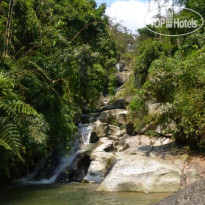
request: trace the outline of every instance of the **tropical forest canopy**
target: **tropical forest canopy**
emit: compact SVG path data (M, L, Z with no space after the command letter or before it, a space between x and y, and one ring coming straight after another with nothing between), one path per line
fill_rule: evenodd
M0 4L0 121L0 181L18 177L27 172L35 165L37 161L49 153L58 149L66 149L66 142L73 137L76 130L75 124L78 120L80 114L85 111L93 108L97 99L101 93L111 90L114 83L112 75L115 71L116 59L116 53L115 42L112 33L110 32L108 19L104 16L105 8L105 4L96 9L96 3L92 0L87 1L81 0L23 0L11 1L13 5L9 5L9 0L2 0ZM11 13L12 18L7 18L13 6L16 12ZM10 29L8 28L11 21Z

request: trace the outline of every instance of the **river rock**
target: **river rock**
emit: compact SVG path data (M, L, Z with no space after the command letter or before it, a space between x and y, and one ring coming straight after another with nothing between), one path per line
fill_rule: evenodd
M99 141L99 139L96 132L92 132L90 138L90 143L95 143Z
M99 138L107 137L108 138L113 140L117 140L124 134L123 131L122 132L118 126L115 126L107 123L103 123L99 121L98 121L94 123L93 124L93 130L91 135L93 135L93 133L97 133L95 135Z
M204 205L205 203L205 180L203 179L201 180L196 182L188 186L183 190L182 190L171 196L170 196L167 198L156 204L157 205Z
M119 126L124 125L127 123L127 113L120 113L115 120L115 121Z
M106 105L100 109L96 110L99 112L102 112L107 110L118 109L126 109L126 107L129 103L126 99L122 98L115 100L113 103Z
M121 71L123 72L118 72L114 75L116 75L116 79L119 86L123 85L129 78L131 73L130 71Z
M113 165L111 170L99 187L98 191L126 191L149 192L175 192L198 180L205 177L205 160L198 157L192 157L188 155L185 148L176 146L170 138L162 137L156 138L143 135L136 135L119 141L113 142L115 153L116 163ZM121 146L126 145L125 149L115 149L119 145Z
M123 114L127 114L127 111L122 109L112 109L114 110L110 110L104 111L99 115L98 120L105 123L113 123L111 122L116 120L115 119L119 116L117 115Z
M109 128L109 124L107 123L103 123L99 121L96 122L91 125L93 125L93 129L91 134L92 136L94 132L95 134L98 138L102 138L107 136L106 130L110 129Z
M107 172L111 167L114 162L115 158L112 152L105 152L105 149L110 146L112 145L113 141L106 138L101 138L99 144L101 145L97 147L97 148L93 150L90 156L91 160L91 163L86 176L84 177L83 182L96 183L98 183L102 181L107 173Z
M159 159L145 157L143 156L126 156L118 160L109 174L98 188L98 191L126 191L147 192L145 193L152 192L173 192L177 191L180 187L180 180L181 172L179 168L173 164Z

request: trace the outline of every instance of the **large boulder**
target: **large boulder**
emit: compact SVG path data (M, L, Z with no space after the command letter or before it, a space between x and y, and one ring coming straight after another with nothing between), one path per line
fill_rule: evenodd
M125 107L122 104L125 102L121 102L121 100L117 100L119 101L116 101L116 104L108 105L109 106L113 106L112 109L103 110L99 113L93 113L89 115L90 114L85 114L81 116L81 121L83 124L92 123L97 122L95 121L100 121L104 123L109 123L111 124L116 121L117 118L119 119L120 117L122 118L123 116L124 120L123 124L127 123L126 122L126 116L128 113L128 111L124 109L120 109ZM121 121L119 122L120 126L122 124L122 120L119 120L117 122ZM120 103L122 103L121 106ZM119 116L120 114L121 116Z
M160 135L168 136L172 136L172 134L176 131L177 127L176 123L172 119L168 119L167 122L159 123L154 122L155 120L146 125L141 131L141 133L144 133L148 131L152 131ZM172 105L168 103L149 103L147 104L149 115L152 116L154 118L156 118L164 113L168 112L172 107Z
M186 187L184 190L180 191L173 195L167 198L156 204L157 205L204 205L205 203L205 180L203 179L201 180L196 182Z
M97 119L99 115L99 113L93 113L91 114L82 114L81 116L81 120L80 120L82 124L86 124L95 122Z
M149 192L175 192L200 179L205 177L205 161L198 157L192 157L188 155L186 150L182 147L177 147L170 138L162 137L156 138L143 135L136 135L138 136L126 137L120 141L113 142L113 147L110 147L108 150L112 151L114 146L116 162L107 176L99 187L98 191L126 191Z
M177 191L180 187L180 183L181 171L177 166L169 162L154 158L150 158L143 156L126 156L118 160L109 174L98 188L99 191L126 191L147 192L145 193L152 192L173 192Z
M131 99L127 99L121 98L116 100L110 104L108 104L104 106L100 109L96 110L99 112L102 112L107 110L118 109L126 109L126 106L129 104L129 100Z
M96 122L91 125L93 125L93 129L91 135L94 135L98 137L98 138L102 138L107 136L106 130L109 128L109 124L107 123L103 123L99 121Z
M117 140L124 134L123 131L122 132L118 126L115 126L107 123L103 123L99 121L98 121L94 123L93 124L93 129L91 135L92 136L97 136L98 138L102 138L106 137L113 140Z
M124 71L122 72L117 72L116 75L116 79L119 86L123 85L129 78L131 73L130 71Z
M97 148L93 150L90 156L91 160L91 163L86 176L84 177L83 182L94 183L98 183L102 181L107 173L107 172L111 167L115 160L115 158L112 152L106 152L105 149L111 146L113 142L113 141L106 138L101 138L99 144L101 145L97 147Z
M168 110L172 108L172 105L169 103L148 103L147 105L149 113L149 115L159 115L163 113L168 111Z
M123 109L112 109L114 110L109 110L101 112L97 119L102 122L104 123L108 123L113 124L111 123L115 122L120 125L125 124L126 124L126 116L128 112L129 111L127 111Z
M127 113L120 113L115 120L115 121L119 126L124 125L127 123Z

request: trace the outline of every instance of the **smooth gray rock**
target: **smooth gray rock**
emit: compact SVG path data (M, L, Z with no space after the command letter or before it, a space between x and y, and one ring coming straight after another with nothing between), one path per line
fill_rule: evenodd
M102 181L110 168L114 162L115 158L112 152L105 152L105 149L111 145L112 145L113 141L106 138L101 138L99 142L99 146L95 149L94 149L90 155L91 160L92 160L86 176L84 177L83 182L92 183L98 183Z
M113 154L115 155L116 163L113 165L111 170L99 187L98 191L125 191L148 192L175 192L196 181L204 177L205 161L198 157L190 157L183 148L178 148L173 144L171 139L166 137L160 138L149 137L144 135L139 135L131 137L122 140L113 142L114 150Z
M112 125L107 123L103 123L99 121L96 122L92 124L93 126L92 136L93 135L98 136L96 137L101 138L106 137L113 140L117 140L124 134L122 130L117 126Z
M127 123L127 113L120 113L117 117L115 121L116 121L116 122L119 126L124 125Z
M180 191L173 195L168 197L155 205L204 205L205 203L205 180L203 179L202 179L186 187L184 190Z
M126 122L126 116L128 112L126 110L122 109L111 109L113 110L109 110L101 112L102 113L98 116L97 120L98 120L104 123L108 123L112 124L114 122L118 123L119 121L119 124L125 124ZM123 117L124 119L121 118Z
M162 160L154 158L150 158L142 156L123 156L120 160L119 158L117 162L114 166L111 171L99 187L97 191L126 191L147 192L145 193L154 192L173 192L177 191L180 187L180 180L181 172L179 168L175 165L169 162L166 162Z
M102 112L107 110L118 109L126 109L126 107L129 103L126 99L120 98L122 99L118 99L113 102L114 103L108 104L107 104L100 109L97 109L98 112Z
M117 72L116 75L116 79L119 86L123 85L129 78L131 73L130 71L123 71L121 72Z

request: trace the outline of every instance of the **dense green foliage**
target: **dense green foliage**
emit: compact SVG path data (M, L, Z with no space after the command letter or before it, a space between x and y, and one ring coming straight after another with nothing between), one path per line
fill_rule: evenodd
M178 139L185 141L190 147L192 149L203 151L205 150L205 112L204 114L205 107L204 103L205 99L205 32L203 27L197 32L187 36L181 37L166 37L154 36L145 29L140 29L139 31L140 37L136 40L140 42L137 49L137 57L135 65L135 87L137 88L137 92L131 104L132 118L135 123L136 129L139 133L147 124L151 123L157 125L159 123L166 127L170 122L174 122L177 125L173 135ZM193 9L204 15L204 1L191 0L184 2L188 7ZM157 103L164 106L164 110L156 115L150 115L148 105L150 104ZM180 15L186 15L183 11Z
M109 90L110 79L115 71L116 59L116 52L114 39L109 27L109 20L104 16L105 7L103 4L97 9L95 1L89 0L18 0L16 4L9 35L9 44L5 46L6 39L5 34L8 27L7 18L9 11L9 1L3 0L0 3L0 119L0 181L6 181L15 177L18 177L27 172L34 166L36 162L54 150L65 149L68 140L73 137L76 130L75 122L78 122L78 117L82 111L87 111L93 108L100 94ZM6 47L8 52L7 56L3 56L3 52Z

